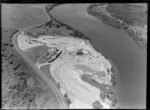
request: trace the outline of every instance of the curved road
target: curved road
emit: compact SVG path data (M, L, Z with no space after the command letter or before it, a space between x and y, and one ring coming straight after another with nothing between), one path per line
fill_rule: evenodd
M21 33L21 29L20 31L13 35L12 40L13 46L14 44L14 49L24 58L26 62L30 64L33 69L46 81L50 87L50 89L51 87L53 91L56 96L58 101L59 101L59 103L63 109L66 108L68 108L64 101L63 97L62 96L51 80L47 78L47 76L38 69L35 65L28 57L23 54L23 53L19 48L17 44L17 38Z

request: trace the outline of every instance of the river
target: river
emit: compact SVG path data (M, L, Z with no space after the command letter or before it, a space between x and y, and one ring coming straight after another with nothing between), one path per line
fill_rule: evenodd
M73 27L73 28L77 29L82 32L92 40L92 45L107 58L115 64L118 69L120 78L120 82L118 82L119 86L117 92L119 97L118 101L121 108L145 108L146 98L146 64L147 60L146 57L142 51L141 51L137 45L124 31L120 30L114 29L104 24L99 20L92 16L86 13L86 7L90 4L64 4L66 5L61 5L56 7L51 11L51 15L57 19L58 20Z

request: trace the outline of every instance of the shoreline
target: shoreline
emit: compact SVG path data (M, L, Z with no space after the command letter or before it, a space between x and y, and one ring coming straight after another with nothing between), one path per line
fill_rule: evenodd
M136 43L139 47L144 53L146 56L147 52L147 43L146 39L143 38L136 32L132 29L131 30L131 26L130 26L123 21L121 21L121 20L109 15L108 13L105 13L105 9L106 9L104 6L106 4L92 4L88 6L87 9L87 13L95 17L100 20L105 24L111 26L112 28L119 29L123 29ZM96 11L97 6L103 6L104 9L103 11L103 9L99 10L97 9Z
M36 32L39 33L35 35L33 34L31 33L33 32L29 32L27 31L31 29L32 31L32 28L37 28L46 27L50 27L51 29L52 25L53 25L58 28L58 27L62 28L60 27L65 27L67 31L68 30L72 30L73 31L69 36L74 38L78 38L82 40L87 41L87 43L88 43L92 44L92 40L88 37L78 30L74 28L73 28L69 25L62 22L58 20L54 17L52 16L50 12L51 12L51 10L60 5L64 5L63 4L57 3L55 4L47 5L44 7L45 11L49 17L50 20L46 21L47 22L40 24L42 25L38 25L34 27L31 27L27 29L26 28L27 32L26 34L32 36L32 37L36 37L40 35L48 35L44 33L47 33L45 32ZM96 47L94 45L90 45L96 50L97 51ZM102 50L101 53L103 54ZM62 36L64 36L63 34Z
M57 6L62 5L64 4L55 4L49 7L49 5L46 6L45 9L50 18L55 22L59 23L61 26L66 26L68 30L69 29L74 31L76 31L74 32L78 34L74 36L75 35L71 35L74 37L81 38L79 39L87 40L91 42L91 40L81 32L76 29L72 28L71 26L60 21L53 17L50 13L50 11L56 7ZM47 23L47 25L48 25L48 24Z
M90 43L93 48L97 51L98 51L97 48L93 45L91 44L93 44L91 39L78 30L74 28L73 28L68 24L66 24L58 20L54 17L51 15L50 11L56 7L60 5L64 5L62 4L55 4L49 8L47 7L50 5L45 6L45 10L51 19L52 20L57 23L58 23L62 26L68 27L66 28L69 30L73 30L74 32L75 33L71 35L71 37L75 37L89 42L86 43ZM104 52L100 51L99 52L103 55L103 53ZM101 3L103 5L106 3ZM48 22L47 25L49 25ZM96 3L95 4L96 6Z

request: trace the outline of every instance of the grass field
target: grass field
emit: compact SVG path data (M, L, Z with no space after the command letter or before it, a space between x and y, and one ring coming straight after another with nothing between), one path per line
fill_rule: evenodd
M39 58L46 52L48 51L48 47L43 45L41 46L35 47L27 50L25 53L30 59L32 61L33 61L35 64L38 59Z

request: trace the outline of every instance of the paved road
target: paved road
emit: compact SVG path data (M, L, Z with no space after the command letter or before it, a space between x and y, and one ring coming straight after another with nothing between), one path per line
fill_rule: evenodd
M14 46L14 49L24 58L26 62L30 64L33 69L46 81L50 87L50 89L51 87L56 96L58 101L59 101L59 103L63 109L66 108L67 108L67 107L62 96L51 80L48 79L45 74L41 72L38 68L36 68L35 64L26 56L24 55L22 51L21 51L17 45L17 38L20 33L21 35L21 32L17 32L19 33L14 34L12 38L12 42Z

